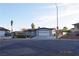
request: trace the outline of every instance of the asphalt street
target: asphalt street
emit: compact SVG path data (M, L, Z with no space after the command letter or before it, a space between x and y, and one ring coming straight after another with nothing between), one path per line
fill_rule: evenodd
M0 56L79 56L79 40L48 40L50 39L46 40L33 40L19 39L12 39L6 40L7 39L3 40L0 40Z

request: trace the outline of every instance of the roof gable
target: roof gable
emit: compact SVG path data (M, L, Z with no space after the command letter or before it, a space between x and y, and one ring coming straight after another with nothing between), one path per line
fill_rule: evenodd
M0 26L0 31L10 31L8 29L1 27Z
M45 29L50 30L54 30L54 28L48 28L42 27L44 28L39 28L36 30Z

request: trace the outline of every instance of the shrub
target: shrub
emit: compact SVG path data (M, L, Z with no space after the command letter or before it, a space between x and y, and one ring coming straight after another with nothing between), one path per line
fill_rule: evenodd
M24 35L16 35L16 38L26 38L26 36Z

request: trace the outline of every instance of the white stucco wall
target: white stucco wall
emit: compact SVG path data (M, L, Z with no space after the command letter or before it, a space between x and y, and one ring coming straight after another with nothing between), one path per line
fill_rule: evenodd
M5 31L0 31L0 37L5 36Z

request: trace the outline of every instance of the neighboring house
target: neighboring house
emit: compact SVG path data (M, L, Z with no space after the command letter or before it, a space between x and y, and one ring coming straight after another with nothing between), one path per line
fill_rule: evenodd
M31 38L36 36L36 29L28 29L24 31L25 34L27 38Z
M24 31L26 35L26 37L33 38L55 38L55 29L53 28L40 28L36 29L28 29L25 31Z
M69 32L65 35L60 38L69 39L79 39L79 23L77 23L72 25L74 25L74 28L71 28L70 32Z
M8 29L1 27L0 28L0 37L10 36L8 35L10 35L10 31Z
M74 26L74 28L72 28L72 32L79 31L79 23L73 24Z

